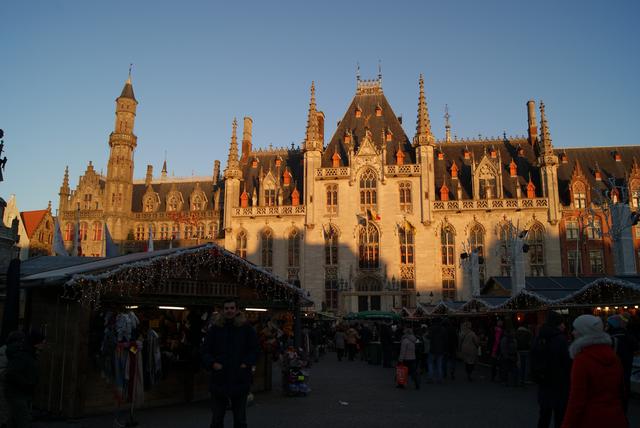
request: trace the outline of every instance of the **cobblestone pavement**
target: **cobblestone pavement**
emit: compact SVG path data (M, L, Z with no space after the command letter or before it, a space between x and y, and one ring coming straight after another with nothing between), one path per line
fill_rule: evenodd
M402 390L394 387L393 370L367 364L363 362L337 362L334 354L330 354L311 368L310 384L312 391L308 397L283 397L279 384L274 385L274 391L256 395L255 402L248 410L248 422L251 427L276 428L302 427L309 428L321 427L342 428L406 426L491 427L534 427L537 420L536 388L533 384L522 388L507 387L487 380L488 369L479 366L475 381L470 383L463 379L463 367L458 363L458 377L454 380L447 380L442 384L428 384L424 382L420 390L415 390L412 386ZM171 427L208 427L210 422L210 412L207 401L178 406L139 410L136 414L140 427L158 428ZM114 414L100 417L64 422L48 423L38 422L35 427L73 427L114 428ZM640 426L640 400L636 397L630 405L631 426ZM228 413L225 426L232 427L232 419ZM274 382L278 383L276 373L278 367L274 365Z

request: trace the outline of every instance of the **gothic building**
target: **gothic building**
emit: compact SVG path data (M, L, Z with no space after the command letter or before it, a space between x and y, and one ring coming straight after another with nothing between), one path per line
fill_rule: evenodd
M324 115L316 106L315 87L312 83L306 131L302 147L258 149L252 145L252 119L245 116L240 144L235 118L232 125L227 164L220 178L220 161L215 161L212 176L181 178L167 176L166 160L159 177L149 165L144 179L135 181L133 155L138 142L134 130L137 105L130 77L116 101L116 122L109 139L110 152L106 176L96 173L91 161L75 190L71 190L67 168L60 191L59 217L66 246L72 246L75 227L79 226L83 255L104 255L107 230L122 252L141 251L152 234L155 249L216 241L250 261L306 288L319 308L344 312L371 309L387 309L443 299L468 299L473 294L471 276L459 255L475 251L483 262L478 269L481 284L493 276L509 276L512 268L508 247L513 230L527 234L526 276L597 275L614 274L610 204L628 201L634 211L640 203L640 147L631 146L555 149L542 102L539 133L534 100L526 102L528 136L475 139L452 139L448 115L444 139L438 141L432 133L423 80L419 80L417 126L411 140L386 99L380 74L375 80L357 80L356 94L330 139L325 142ZM624 232L632 235L636 258L640 240L640 228L628 226Z

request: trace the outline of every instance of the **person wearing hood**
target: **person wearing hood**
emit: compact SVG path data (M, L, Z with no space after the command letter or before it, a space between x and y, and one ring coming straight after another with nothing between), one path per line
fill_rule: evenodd
M564 418L562 428L582 428L599 427L622 428L629 427L623 408L623 372L622 365L611 346L611 337L603 331L603 325L601 319L592 315L580 315L573 323L575 339L569 348L570 356L574 360L571 372L571 383L569 399Z
M635 337L627 331L627 326L628 322L631 318L629 313L619 314L611 316L607 319L607 331L612 339L612 344L614 351L621 361L624 375L624 390L625 394L623 400L623 406L626 414L628 407L628 403L631 390L631 379L634 355L638 347L638 344Z
M417 339L411 328L406 328L402 337L398 362L406 365L410 376L413 379L416 389L420 389L420 382L417 370L417 365L415 347Z
M539 413L538 428L548 428L553 417L554 427L559 428L563 419L569 392L571 361L569 356L567 339L564 332L565 326L562 318L556 311L549 311L532 348L531 359L532 374L538 385L538 395Z
M247 427L246 412L247 397L249 393L252 380L252 372L257 360L258 342L256 331L247 322L243 313L238 310L236 300L230 299L223 302L223 314L216 319L206 335L203 347L202 361L205 368L211 371L210 390L212 397L212 428L223 428L227 404L231 402L234 421L234 427Z
M37 355L45 342L45 338L39 330L33 329L26 336L19 332L14 332L9 335L6 349L7 365L4 372L5 396L7 400L8 412L7 426L13 428L31 427L32 416L31 411L31 406L35 389L39 379L39 373L37 359Z

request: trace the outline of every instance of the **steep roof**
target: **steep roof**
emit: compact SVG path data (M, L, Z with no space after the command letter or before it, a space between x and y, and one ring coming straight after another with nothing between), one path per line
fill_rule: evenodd
M40 224L49 210L45 210L25 211L21 212L20 215L28 238L31 239L37 228Z
M436 142L434 166L436 193L436 198L440 199L439 190L444 182L455 200L457 198L458 182L461 187L463 199L473 199L473 188L472 165L475 160L476 167L485 155L491 158L491 150L495 148L497 157L491 161L499 161L503 179L503 198L516 198L516 186L521 185L522 195L526 197L526 186L529 181L529 175L536 188L536 194L542 196L542 189L539 168L536 166L537 162L535 149L523 138L509 138L499 139L473 140L448 143L442 142ZM510 177L510 166L512 159L516 163L518 175L516 179ZM454 162L458 169L458 180L452 179L451 168ZM464 153L469 150L469 158L465 159ZM443 159L439 159L438 153L443 153Z
M133 100L136 101L131 81L131 78L129 77L124 86L120 96L122 98L128 98Z
M400 146L406 155L405 163L415 163L415 154L398 118L393 111L380 87L369 90L358 90L338 126L323 154L322 167L332 167L332 155L337 151L341 158L341 165L347 165L349 149L343 138L348 131L352 132L353 138L354 150L357 151L359 145L365 135L365 129L368 128L372 134L372 138L378 148L385 144L387 150L385 162L392 165L396 163L396 153ZM391 130L392 142L383 141L382 133ZM381 109L381 116L376 116L377 108ZM357 108L362 112L356 117Z
M212 178L208 180L204 180L196 178L192 181L188 180L172 180L170 178L165 181L156 181L152 182L152 188L154 192L158 193L160 204L158 208L158 212L166 212L166 207L167 195L174 189L181 193L184 201L181 211L189 211L189 198L199 183L200 189L205 193L207 199L207 203L203 210L214 210L214 196L216 191L223 183L218 181L218 186L214 186ZM143 212L143 198L147 190L147 186L143 183L133 183L132 212Z
M254 188L259 195L260 189L260 174L267 175L270 171L277 183L275 187L280 188L283 196L283 205L291 205L291 194L295 186L300 194L304 195L304 166L303 164L304 156L301 150L297 148L290 149L260 150L251 152L246 163L242 164L242 169L243 183L241 183L240 193L246 190L251 200ZM284 186L283 177L286 169L291 176L291 182L289 186ZM258 160L257 167L252 166L254 158ZM276 162L279 158L281 162L280 166L276 166Z

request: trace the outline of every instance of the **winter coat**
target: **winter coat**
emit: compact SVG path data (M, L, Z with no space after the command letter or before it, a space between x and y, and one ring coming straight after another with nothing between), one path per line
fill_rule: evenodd
M7 365L4 374L5 393L7 397L13 397L21 399L32 399L36 385L39 379L39 373L35 349L21 342L15 342L7 345L6 351Z
M500 342L500 357L502 360L516 362L518 357L517 352L517 343L515 338L513 334L507 331L503 336Z
M607 344L593 344L589 346L588 342L575 357L571 373L571 385L569 399L564 418L562 428L574 428L609 427L613 428L628 427L628 423L624 414L622 403L623 388L622 381L622 366L611 346Z
M495 358L499 357L500 345L503 333L503 328L497 325L494 329L494 334L492 350L491 355L492 358Z
M621 361L626 382L630 381L632 370L634 354L637 349L637 344L635 337L622 328L618 328L616 329L612 329L609 333L612 339L612 345L615 352Z
M416 360L415 350L417 338L412 334L405 334L402 338L400 351L398 359L400 361L411 361Z
M558 328L546 324L541 327L538 337L535 339L531 355L532 371L537 367L545 367L544 380L538 382L538 401L541 406L546 407L552 407L566 402L568 395L570 381L571 361L568 350L568 343L565 334Z
M519 352L523 352L530 351L531 349L533 336L531 331L527 327L522 326L517 329L516 333L517 349Z
M448 334L444 326L440 323L436 323L429 329L430 353L436 355L442 355L447 351L448 347Z
M335 334L335 339L334 337L335 344L335 348L344 350L345 348L345 333L341 331L337 331Z
M470 329L463 329L460 335L460 358L467 364L476 364L478 357L478 347L480 343L478 338L476 334Z
M455 325L447 322L445 325L445 328L447 332L447 352L446 350L447 355L451 357L455 357L457 353L458 349L458 341L459 343L458 331Z
M258 348L257 333L246 321L244 315L240 313L232 320L227 320L220 315L207 332L203 346L202 360L205 368L211 371L210 390L213 394L230 396L235 395L248 394L252 380L252 367L256 365ZM223 365L220 370L213 370L214 362ZM241 367L244 363L245 367Z
M349 328L346 333L346 338L345 336L346 344L351 345L355 345L360 337L358 333L355 329L351 328Z

